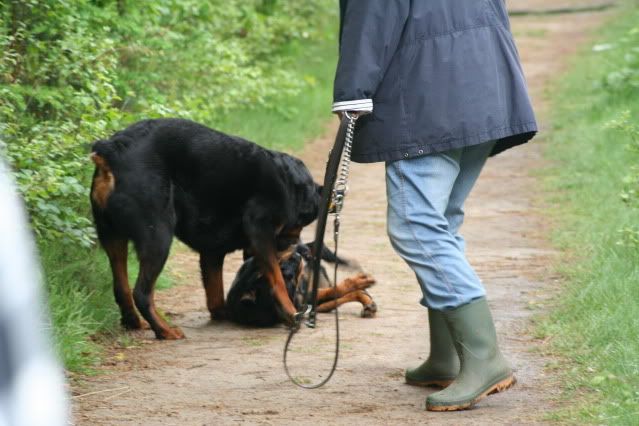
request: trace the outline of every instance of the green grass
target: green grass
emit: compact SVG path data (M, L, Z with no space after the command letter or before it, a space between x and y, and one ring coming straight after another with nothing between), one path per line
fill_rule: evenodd
M599 43L615 43L615 48L599 52L588 49L576 61L553 93L554 107L552 118L554 127L550 141L546 146L546 155L553 165L548 172L549 196L558 224L553 240L563 253L559 270L567 284L562 296L552 315L539 321L538 332L543 337L550 337L554 353L567 361L556 364L552 374L560 374L565 387L567 407L553 414L551 419L578 424L639 424L639 412L639 248L619 244L621 227L639 225L639 210L623 202L620 195L624 188L623 178L639 163L639 153L628 149L631 139L628 134L607 128L606 124L628 110L635 119L639 116L639 89L609 90L603 82L606 77L628 65L625 55L628 50L619 48L618 43L639 20L639 9L635 6L608 24L599 36Z
M119 323L119 311L113 297L111 275L106 254L97 248L89 250L65 244L40 244L39 250L44 274L52 320L55 348L67 369L74 372L89 372L100 361L101 347L100 343L114 343L118 340L120 332ZM129 278L132 286L137 276L138 264L135 256L131 252L128 263ZM160 290L168 289L174 284L170 275L165 272L157 279L156 288Z
M39 247L48 295L48 300L52 318L55 347L66 368L75 372L87 372L99 359L100 347L88 337L100 332L113 334L117 328L119 313L114 301L109 280L111 275L105 255L97 250L89 251L64 245L48 244Z
M112 292L111 275L105 253L98 249L88 250L82 247L59 243L40 245L41 258L48 292L56 348L67 369L72 372L89 373L100 360L103 344L122 344L123 332L119 326L119 311L115 303ZM300 149L308 139L319 135L330 116L331 91L337 51L334 22L326 22L325 38L310 46L294 46L284 53L290 57L290 63L304 74L312 85L297 97L280 99L276 109L259 109L235 111L212 125L221 130L247 138L267 147L291 151ZM173 284L170 274L165 271L157 282L157 289L165 289ZM132 285L137 275L137 261L132 253L129 260L129 275Z

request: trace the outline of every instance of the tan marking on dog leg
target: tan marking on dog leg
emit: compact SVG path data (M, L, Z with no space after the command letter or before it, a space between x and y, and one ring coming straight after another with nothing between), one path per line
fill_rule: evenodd
M277 258L273 253L268 259L268 265L266 265L266 270L262 273L269 283L273 292L275 298L288 317L287 320L292 323L294 317L297 312L295 307L289 297Z
M158 314L154 299L154 291L149 296L149 308L147 312L149 316L147 319L151 327L155 333L157 339L176 340L185 338L185 335L179 327L172 327Z
M224 257L215 256L204 254L200 254L200 263L203 285L205 290L206 296L207 307L213 320L220 320L226 317L224 309L225 305L224 295L223 274L223 267Z
M115 299L121 311L121 322L124 327L128 329L140 329L143 325L136 311L131 290L129 285L127 267L128 242L124 240L119 240L106 243L103 247L108 256L113 277L113 287Z
M339 298L349 293L359 290L363 290L370 287L375 284L375 280L372 276L362 273L361 273L353 277L346 278L335 287L322 288L318 289L318 301L321 301Z
M139 258L139 270L135 288L133 294L134 301L138 310L156 334L156 338L172 340L184 338L184 333L177 327L172 327L158 314L154 298L154 289L159 276L167 259L170 248L170 240L153 247L154 252L146 251L142 256L138 250Z
M318 312L329 312L337 307L349 302L355 302L359 301L358 296L356 292L350 292L343 296L333 300L319 304L317 308Z

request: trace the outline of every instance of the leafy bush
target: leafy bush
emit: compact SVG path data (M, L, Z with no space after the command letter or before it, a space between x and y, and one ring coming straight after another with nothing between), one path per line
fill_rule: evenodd
M91 243L91 226L84 212L87 167L83 145L105 132L119 112L113 106L117 96L112 82L117 66L112 39L101 37L89 37L93 27L101 24L99 17L81 20L81 16L90 16L91 7L85 2L51 2L44 0L30 0L25 2L11 1L3 5L0 14L0 129L5 143L6 154L15 171L15 177L27 205L35 232L40 238L76 241L87 246Z
M622 37L614 43L601 44L594 47L595 51L600 51L612 49L617 49L622 50L622 57L625 64L622 66L608 73L603 79L603 87L610 91L618 93L627 93L629 90L634 91L639 90L639 26L628 31L626 35Z
M619 97L628 97L639 96L639 25L629 31L615 43L595 46L595 50L606 50L615 49L617 57L623 58L623 65L608 73L602 81L602 87L610 96ZM626 110L616 119L612 120L606 124L606 128L618 130L625 137L629 138L630 142L627 147L629 154L637 160L635 165L630 167L622 182L623 188L620 195L622 200L631 209L639 209L639 126L633 116L632 111ZM639 249L639 223L637 224L623 227L620 231L622 235L620 244Z
M311 42L322 35L321 31L335 6L331 0L288 2L273 0L160 0L152 2L126 2L122 0L7 0L0 3L0 140L4 140L4 151L15 171L17 183L26 201L35 232L40 239L74 242L89 247L94 237L88 218L88 203L86 197L91 168L87 163L88 143L138 118L169 115L191 118L213 126L222 116L240 108L277 108L280 100L295 95L312 83L296 70L289 69L287 51L294 46Z
M627 149L630 155L636 159L636 164L629 169L622 181L623 187L620 196L623 202L631 209L639 209L639 126L632 120L630 111L624 111L618 119L613 120L606 124L606 127L617 130L630 139ZM620 231L622 237L619 244L639 250L639 223L623 227Z

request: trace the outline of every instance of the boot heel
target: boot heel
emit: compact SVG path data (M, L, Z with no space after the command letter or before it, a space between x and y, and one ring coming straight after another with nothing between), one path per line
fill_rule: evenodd
M509 389L514 386L517 382L516 378L513 374L512 376L500 382L493 387L486 395L486 396L491 395L502 392Z

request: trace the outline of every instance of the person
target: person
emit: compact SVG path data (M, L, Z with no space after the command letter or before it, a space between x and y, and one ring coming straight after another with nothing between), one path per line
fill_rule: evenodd
M60 426L68 424L68 406L62 369L55 358L46 329L51 326L45 319L41 288L40 269L36 261L35 246L26 222L22 204L16 193L7 168L0 155L0 248L0 425L33 426Z
M443 390L429 395L425 403L428 410L445 411L469 408L486 395L507 389L516 382L511 367L499 350L494 326L483 285L466 258L464 240L459 233L464 217L463 206L488 157L529 141L538 129L503 0L340 0L339 58L335 77L333 112L359 114L351 158L358 163L386 162L387 228L392 246L413 270L423 293L421 304L428 308L430 335L430 356L421 366L406 371L406 382L413 385L444 386Z

